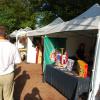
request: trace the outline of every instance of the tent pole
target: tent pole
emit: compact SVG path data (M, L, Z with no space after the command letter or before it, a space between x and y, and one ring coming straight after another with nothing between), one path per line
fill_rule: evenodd
M16 46L18 49L18 35L16 35Z
M99 88L100 82L100 78L99 80L100 74L100 27L99 25L98 32L97 40L96 44L95 55L93 68L92 72L92 76L91 80L89 93L88 100L96 100L95 97Z
M44 37L46 36L41 36L42 48L42 80L44 83L44 73L43 69L44 63Z
M42 74L43 72L43 67L44 55L44 36L41 36L41 40L42 48Z

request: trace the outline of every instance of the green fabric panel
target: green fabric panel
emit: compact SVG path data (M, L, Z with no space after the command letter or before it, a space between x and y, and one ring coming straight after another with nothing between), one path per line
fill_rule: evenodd
M43 71L45 71L46 64L52 64L55 62L51 61L50 56L50 54L53 50L61 48L66 48L66 38L53 38L45 36L44 41L44 60L43 67Z

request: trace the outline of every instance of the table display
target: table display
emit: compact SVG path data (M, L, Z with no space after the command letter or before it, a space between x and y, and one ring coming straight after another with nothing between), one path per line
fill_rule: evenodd
M60 69L58 68L53 65L46 65L45 76L45 81L52 85L54 87L66 97L70 100L78 100L78 96L79 96L83 93L87 93L89 89L89 87L90 79L88 78L82 78L76 75L74 75L74 74L63 69L64 68Z

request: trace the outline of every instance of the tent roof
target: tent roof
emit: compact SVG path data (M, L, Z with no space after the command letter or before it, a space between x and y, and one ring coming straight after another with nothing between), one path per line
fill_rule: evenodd
M50 27L51 27L60 23L65 22L59 17L57 18L49 24L41 28L35 30L40 31L42 30L42 31L49 28Z
M10 35L10 37L15 37L17 33L18 30L13 31Z
M16 37L17 35L21 36L22 33L23 35L28 33L30 37L31 36L38 35L43 35L41 34L45 33L46 30L50 30L54 27L53 26L63 22L65 22L59 17L54 20L54 21L47 25L41 28L34 30L33 30L29 27L27 27L23 29L22 28L18 30L13 31L10 35L10 37ZM30 33L31 33L31 34L30 35Z
M48 34L56 32L69 31L73 31L86 30L93 30L94 28L94 30L98 29L99 22L100 20L100 16L95 16L97 17L93 17L82 19L74 19L70 21L63 23L59 24L61 25L56 25L54 29L47 31L47 35Z
M100 5L96 3L97 4L95 4L86 11L80 15L75 18L77 19L82 18L86 18L93 17L100 16Z
M14 37L21 36L25 36L27 33L28 31L25 27L25 29L20 28L22 29L16 30L10 34L10 37Z
M39 30L34 30L32 34L32 31L28 33L29 36L44 35L48 34L48 35L52 33L63 32L69 32L73 31L71 32L77 31L81 31L85 30L86 31L88 30L89 33L89 30L94 30L94 32L97 32L100 19L100 6L99 4L95 4L86 11L77 17L69 21L60 23L59 25L59 23L55 25L50 25L52 26L46 25L48 26L45 26L49 28L43 28L45 29L41 31Z
M26 35L28 31L32 31L33 30L29 27L27 27L23 29L22 28L18 30L13 31L10 35L10 37L22 36Z
M53 27L64 22L60 17L59 17L54 20L54 21L47 25L41 28L35 29L37 30L30 31L28 32L28 36L34 36L41 35L45 35L45 34L47 30L52 30L50 29L55 28Z
M27 27L22 30L28 31L30 31L33 30L29 27Z
M98 26L100 21L100 5L99 4L95 4L85 12L80 15L77 17L69 21L61 23L60 25L55 25L57 26L53 29L48 31L46 34L48 34L56 32L60 32L65 31L65 32L72 31L73 32L74 31L78 31L83 30L81 31L85 30L89 30L87 31L92 30L98 30Z

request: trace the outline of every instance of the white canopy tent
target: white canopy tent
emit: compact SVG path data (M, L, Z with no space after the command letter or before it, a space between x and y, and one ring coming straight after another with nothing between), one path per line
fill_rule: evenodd
M77 17L76 18L76 22L75 19L71 21L74 23L68 28L66 28L66 31L70 30L72 31L76 30L74 31L79 30L85 30L85 32L88 31L88 34L93 36L96 35L97 35L96 32L98 33L97 39L95 52L95 56L93 68L92 78L91 83L91 87L89 95L88 100L96 100L95 96L96 96L98 90L100 85L100 78L99 80L100 74L100 60L99 62L100 56L100 24L99 26L100 20L100 5L98 4L96 4L93 6L88 10L84 13Z
M25 45L22 45L19 41L18 37L26 36L26 32L27 33L24 29L18 29L20 30L16 30L10 34L11 35L9 36L14 38L15 36L16 40L16 47L21 48L25 47L23 46Z
M17 33L18 30L13 31L10 35L10 37L15 37Z
M89 94L88 100L96 100L96 98L95 97L100 85L100 61L99 62L100 58L100 24L99 26L100 20L100 5L98 4L93 5L90 9L89 9L85 12L79 16L70 21L63 23L61 24L63 25L59 25L58 25L59 27L57 27L56 28L56 29L49 31L49 33L53 33L54 30L59 30L59 29L60 26L61 29L61 26L63 27L62 28L59 32L64 31L62 34L63 35L67 35L74 34L74 35L78 33L84 35L92 37L97 37L96 47L95 52L95 58L93 67L93 71L91 83L91 90ZM53 35L59 35L57 36L61 35L61 34L57 33ZM49 34L52 35L54 34ZM98 36L97 34L98 32Z
M48 31L48 35L50 33L58 32L62 32L63 31L67 33L68 32L72 33L71 32L79 31L83 32L81 31L88 31L89 32L91 30L98 30L98 26L100 19L100 5L98 4L96 4L94 5L85 12L77 17L69 21L61 23L62 24L56 25L54 29ZM91 36L91 31L90 34Z
M54 28L58 25L64 22L60 17L59 17L54 20L54 21L47 25L41 28L39 28L35 30L29 31L27 34L27 36L34 36L45 35L48 31L53 29Z
M41 28L40 28L33 30L29 27L27 27L23 29L22 28L18 30L13 31L10 35L10 37L13 37L26 35L26 34L29 36L41 35L45 33L46 30L51 30L54 26L59 24L63 22L65 22L59 17L57 18L49 24ZM28 33L29 34L27 34L27 33Z
M22 49L27 50L27 44L31 45L30 44L29 39L27 39L28 43L26 44L24 44L20 43L20 38L18 37L21 37L26 36L27 32L33 29L30 29L32 28L27 27L23 29L22 28L18 30L16 30L10 34L11 39L12 38L16 38L16 42L14 43L16 43L16 47L20 50ZM23 59L24 56L26 56L26 51L20 51L21 58ZM33 61L34 63L34 58ZM28 45L28 47L29 47L29 46Z
M61 32L67 32L67 34L72 31L72 32L75 31L82 31L80 30L84 31L93 30L97 30L98 28L98 24L100 20L100 6L99 4L95 4L85 12L77 17L71 20L66 22L60 21L61 22L57 24L53 24L47 25L47 26L33 31L29 31L27 35L30 36L47 35L46 34L54 35L52 34L57 35L54 33ZM59 34L62 35L64 34Z
M92 76L91 85L89 95L88 100L99 100L100 98L98 99L96 99L96 95L99 89L100 85L100 25L99 23L98 30L98 34L96 46L95 53L94 66L93 70L91 71L93 71Z
M48 29L52 29L52 26L58 24L58 23L62 23L64 21L60 18L58 18L56 19L52 22L46 26L43 27L35 30L33 30L29 27L27 27L23 29L22 28L18 30L16 30L10 34L10 37L15 37L17 42L16 41L16 46L19 48L23 48L23 45L20 43L19 42L18 37L27 36L27 33L32 32L31 36L32 35L33 36L34 31L37 35L38 30L41 35L42 31L44 34L44 31ZM36 49L37 48L33 47L32 39L34 38L28 36L27 39L28 37L27 42L27 58L26 59L28 63L36 63Z
M36 63L36 52L37 52L35 47L33 47L33 43L32 42L33 38L30 36L33 36L34 32L37 36L37 33L41 34L46 33L43 31L50 29L52 29L52 26L58 24L58 23L62 23L64 21L60 18L55 19L53 22L52 22L46 26L43 27L35 30L29 30L27 33L27 34L31 32L32 34L31 33L29 37L28 35L28 39L27 52L27 62L30 63Z
M19 37L24 36L28 33L26 32L33 30L29 27L27 27L23 29L22 28L18 30L13 31L10 35L10 37Z
M16 40L16 46L19 48L23 48L23 45L20 43L19 42L18 37L27 36L27 32L33 30L29 27L27 27L23 29L22 28L18 30L13 31L10 35L10 37L14 38L15 36Z
M91 85L92 83L91 91L90 91L88 100L95 100L95 96L98 90L100 83L100 78L99 80L100 74L100 60L99 62L100 56L100 28L99 24L100 20L100 5L98 4L96 4L94 5L85 12L77 17L69 21L60 23L61 24L53 25L52 28L46 28L48 29L44 28L46 29L42 31L37 30L39 31L34 30L36 31L31 31L26 35L31 36L46 35L51 36L55 36L60 37L64 36L65 37L69 35L71 36L73 35L77 35L77 37L80 33L83 37L85 35L89 37L93 37L97 38L95 53L94 67L93 72L92 80ZM98 33L98 38L97 36ZM89 46L91 43L90 41L90 43Z

